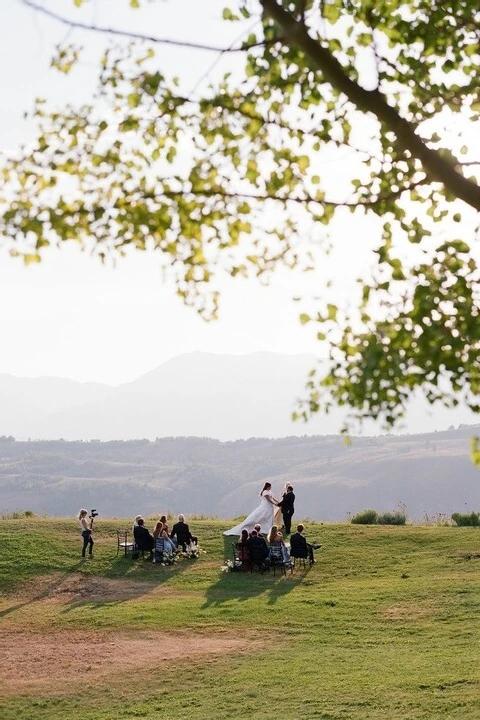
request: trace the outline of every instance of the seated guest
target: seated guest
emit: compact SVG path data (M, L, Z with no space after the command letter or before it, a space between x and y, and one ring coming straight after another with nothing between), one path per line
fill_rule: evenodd
M167 546L167 547L171 548L172 552L172 553L176 553L177 549L169 531L169 527L167 523L163 523L163 537L166 542Z
M256 524L255 526L254 524L254 528L257 532L258 536L264 537L264 536L261 531L261 526L260 524Z
M290 554L288 549L285 543L283 538L283 534L280 532L278 532L276 538L275 542L280 543L282 552L282 556L285 563L290 563L291 561Z
M273 525L270 530L267 536L267 540L269 544L271 544L279 539L278 536L282 534L280 533L279 532L278 527L277 525Z
M134 538L138 549L142 551L148 550L152 556L153 554L153 548L154 540L152 535L144 525L144 519L140 516L137 521L137 525L134 528Z
M249 537L248 531L244 528L241 532L241 536L239 542L237 542L235 546L237 554L238 559L243 563L248 563L249 557L248 550L247 541Z
M170 536L172 541L176 542L177 546L178 547L182 546L184 551L186 550L186 546L192 543L197 544L198 538L191 534L188 524L185 523L185 518L183 514L178 515L178 522L173 525Z
M135 518L134 523L132 527L132 531L134 534L135 528L138 524L138 520L142 518L142 516L141 515L137 515Z
M162 522L160 521L156 523L153 535L154 541L158 538L163 539L164 543L165 553L169 555L173 555L176 551L175 547L168 534L168 527Z
M290 555L288 550L285 544L282 533L278 529L277 525L273 525L267 537L270 546L275 545L279 545L281 548L282 558L285 563L290 563Z
M264 538L258 536L257 531L253 529L248 540L247 538L246 544L248 551L250 562L257 563L265 562L268 558L269 550Z
M267 555L268 555L269 551L269 550L266 539L265 538L260 532L261 526L257 524L257 525L254 526L254 530L257 532L257 536L259 540L262 544Z
M315 562L313 550L321 548L321 545L313 544L309 544L303 534L304 527L301 523L297 527L297 531L290 536L290 551L292 557L303 558L308 558L311 564Z

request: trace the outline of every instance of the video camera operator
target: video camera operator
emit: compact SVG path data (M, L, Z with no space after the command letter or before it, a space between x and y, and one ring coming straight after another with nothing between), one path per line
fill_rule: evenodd
M90 522L87 521L88 511L85 509L81 509L78 516L82 530L83 545L82 552L82 557L85 558L87 546L90 548L88 554L90 558L92 558L94 541L92 536L93 532L93 526L94 518L99 514L93 509L89 518Z

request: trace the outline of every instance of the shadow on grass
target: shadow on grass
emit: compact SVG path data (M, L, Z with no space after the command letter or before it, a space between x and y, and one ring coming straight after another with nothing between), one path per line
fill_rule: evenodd
M87 572L82 573L81 586L72 598L61 611L61 614L67 614L81 607L93 610L100 610L104 608L117 606L148 594L156 588L171 581L189 567L189 560L182 559L172 565L164 565L141 559L133 561L129 558L118 557L114 559L109 567L104 570L101 575Z
M84 561L80 561L68 568L53 580L40 589L41 590L33 595L23 602L11 606L1 611L0 612L0 619L15 611L19 610L32 604L40 601L50 596L64 584L65 580L82 567Z
M309 573L309 569L301 571L297 571L292 574L288 571L286 577L277 572L275 577L272 572L264 572L262 576L261 572L223 572L216 583L211 585L206 594L206 600L202 609L214 606L220 606L234 599L238 601L246 601L261 595L265 595L268 604L272 605L296 588Z

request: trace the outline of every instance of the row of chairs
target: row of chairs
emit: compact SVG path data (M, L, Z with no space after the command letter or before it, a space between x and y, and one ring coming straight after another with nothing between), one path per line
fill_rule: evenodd
M146 551L151 555L149 551L138 548L133 537L133 533L127 530L117 530L117 558L121 550L126 558L130 553L133 558L138 553L144 556ZM172 555L165 549L165 540L162 538L157 538L154 540L153 557L153 562L172 562L173 560Z
M273 569L275 575L278 568L285 576L288 569L292 572L298 564L306 569L307 556L291 556L291 561L286 561L283 555L281 542L270 543L270 551L267 560L263 554L245 553L246 548L241 548L242 553L240 553L240 543L232 544L233 552L234 568L253 571L254 567L258 567L262 575L265 570ZM128 558L129 552L133 557L137 551L144 555L145 551L139 551L133 538L133 534L126 530L117 530L117 557L120 551L124 551L124 556ZM165 548L165 542L163 538L155 538L153 562L169 562L172 558Z
M282 548L282 543L278 542L274 542L269 545L269 554L266 559L263 553L255 548L251 548L249 552L247 548L240 543L232 543L233 559L233 568L237 570L250 570L251 573L256 566L260 570L261 574L267 570L273 569L274 577L278 568L285 576L288 570L292 571L298 566L306 568L306 563L310 562L308 556L291 555L290 560L285 560Z

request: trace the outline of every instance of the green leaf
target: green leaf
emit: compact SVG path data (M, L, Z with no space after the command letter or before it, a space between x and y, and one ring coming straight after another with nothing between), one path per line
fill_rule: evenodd
M137 92L132 92L134 93L129 93L127 97L128 105L131 107L136 107L140 104L141 98L140 94Z
M297 162L300 171L303 173L307 170L310 165L310 160L308 156L304 155L298 157Z
M222 14L223 21L224 20L229 21L236 21L240 20L239 16L233 13L231 9L229 8L224 8Z
M327 304L328 320L333 321L335 321L337 317L338 309L337 305L331 304Z
M39 255L37 254L27 254L23 256L24 262L24 264L28 266L29 265L33 263L40 263L41 259Z

